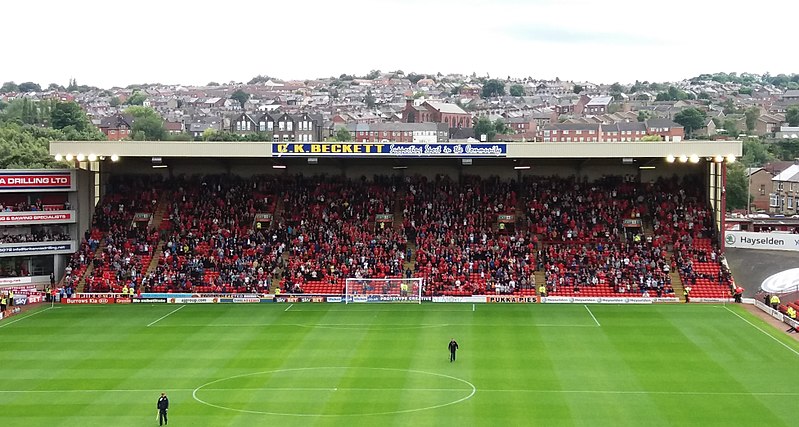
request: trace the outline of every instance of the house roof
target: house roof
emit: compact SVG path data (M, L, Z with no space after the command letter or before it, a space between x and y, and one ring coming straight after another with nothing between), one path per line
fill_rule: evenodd
M606 106L610 104L613 100L614 99L610 96L598 96L600 97L595 97L590 100L586 105L587 106Z
M794 164L784 170L772 179L772 181L793 182L799 182L799 165Z
M545 130L598 130L600 126L599 124L577 123L560 123L556 124L549 124L544 127Z
M783 97L799 97L799 90L787 90L783 95Z
M646 126L650 127L663 128L683 128L683 126L668 119L658 118L653 118L646 120Z
M469 114L456 104L447 103L431 102L426 102L429 106L442 113L455 114Z

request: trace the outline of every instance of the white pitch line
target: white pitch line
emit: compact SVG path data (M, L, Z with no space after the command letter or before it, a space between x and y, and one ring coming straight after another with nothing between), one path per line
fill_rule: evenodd
M289 310L293 305L294 304L290 304L284 311L285 312L289 311Z
M474 313L475 309L475 304L473 304L473 310L472 310Z
M492 328L501 327L507 325L491 324L420 324L416 325L400 324L369 324L365 323L353 324L311 324L279 323L251 323L243 324L221 323L215 323L211 324L180 324L184 327L222 327L226 328L243 327L285 326L291 326L309 328L318 327L322 328L327 327L349 327L372 328L389 328L402 326L409 328L454 327L488 327ZM596 328L596 325L584 324L531 324L527 325L514 325L514 327L556 327L577 328L581 327L590 328Z
M183 305L165 315L147 325L147 327L149 327L155 324L161 320L182 309L186 307L186 305Z
M600 323L594 315L588 306L584 304L584 306L591 316L596 323L597 327L601 327Z
M575 394L643 395L673 395L720 396L799 396L799 392L725 392L703 391L684 391L610 390L551 390L529 389L477 389L477 392L506 393ZM408 391L427 392L469 392L468 388L353 388L331 387L269 387L265 388L203 388L202 391L278 391L282 392L291 391L377 391L400 392ZM163 389L65 389L60 390L0 390L0 394L21 394L30 393L34 394L63 393L147 393L163 391ZM170 392L189 392L197 389L181 388L179 389L166 389Z
M724 309L728 311L737 317L744 321L764 334L773 340L786 348L790 351L799 356L799 352L778 339L774 336L751 322L728 308L725 305Z
M2 328L15 323L17 322L49 310L53 308L54 307L49 307L44 309L27 315L14 320L10 321L6 323L0 324L0 328Z

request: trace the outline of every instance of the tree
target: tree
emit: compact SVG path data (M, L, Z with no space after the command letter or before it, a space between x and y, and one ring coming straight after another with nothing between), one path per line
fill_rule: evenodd
M675 122L681 124L684 128L687 136L690 137L695 130L705 127L705 120L707 116L704 111L691 107L692 108L687 108L675 114L674 119Z
M133 106L126 109L125 113L132 115L134 118L134 122L132 126L132 138L135 140L151 140L160 141L166 139L167 133L162 118L152 109L148 107Z
M501 119L500 120L499 118L495 120L494 125L495 130L497 134L509 134L513 132L511 128L507 126L505 122Z
M132 95L127 99L126 104L131 105L143 105L143 102L147 99L147 95L141 91L135 90Z
M211 128L207 128L202 132L202 137L203 141L207 141L212 140L217 133L216 129Z
M736 209L745 209L748 203L751 199L748 193L748 180L745 168L741 162L730 164L727 165L726 176L726 188L727 210L730 211Z
M651 118L653 114L651 111L647 110L639 110L637 118L638 122L643 122Z
M71 125L77 132L82 132L88 129L91 125L85 113L77 103L73 102L57 102L52 108L50 115L50 120L51 126L55 129L63 129Z
M741 163L748 166L762 166L776 159L773 154L769 152L767 146L757 138L745 138L743 141L743 155Z
M786 120L789 126L794 127L799 126L799 106L794 105L788 108L786 112Z
M422 75L421 75L411 72L411 73L407 75L408 80L415 85L416 84L417 84L419 80L423 79L426 76Z
M61 136L60 132L55 132L51 129L39 129L32 127L13 124L0 127L0 169L18 169L63 167L66 165L56 162L49 154L49 142Z
M751 132L755 130L757 120L760 115L760 110L756 107L749 107L745 112L745 122L748 132Z
M12 81L7 82L3 83L2 87L0 87L0 93L5 93L16 92L19 90L19 86L15 83Z
M264 83L272 79L268 76L264 75L259 75L255 77L248 81L247 85L252 85L260 83ZM210 82L206 85L209 86L219 86L219 84L215 82Z
M487 141L494 141L496 134L496 128L495 124L490 121L487 117L480 117L476 122L474 126L475 137L482 141L482 136L486 134Z
M121 104L120 99L119 97L115 96L111 98L110 97L109 104L112 107L117 107Z
M31 82L25 82L19 84L18 90L25 93L30 92L41 92L42 90L39 84L38 84Z
M614 93L620 93L624 92L624 88L620 83L616 82L610 86L610 91Z
M340 127L336 132L335 137L336 141L341 142L347 142L352 141L352 136L350 132L344 127Z
M723 121L722 128L726 131L727 135L737 137L739 133L737 126L736 121L728 118Z
M364 101L369 109L374 108L376 103L376 99L372 94L371 89L368 89L365 96Z
M643 136L640 140L644 142L656 142L661 141L664 139L659 135L645 135L647 136Z
M379 70L371 70L365 77L365 79L370 80L374 80L378 78L381 74L381 71Z
M482 92L482 98L489 98L495 96L501 96L505 95L505 88L504 83L496 79L490 79L483 85Z
M511 86L509 91L510 95L516 97L520 97L525 95L525 91L524 86L517 84L515 84Z
M239 102L241 106L242 110L249 99L250 95L240 89L238 90L237 90L231 94L230 98Z
M577 94L581 93L584 89L584 87L578 84L575 84L572 89L573 93Z

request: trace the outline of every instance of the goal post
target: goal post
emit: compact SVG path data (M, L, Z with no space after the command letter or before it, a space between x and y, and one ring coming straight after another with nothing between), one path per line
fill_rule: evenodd
M356 302L409 302L421 304L423 288L423 278L385 278L381 279L347 278L345 281L345 303Z

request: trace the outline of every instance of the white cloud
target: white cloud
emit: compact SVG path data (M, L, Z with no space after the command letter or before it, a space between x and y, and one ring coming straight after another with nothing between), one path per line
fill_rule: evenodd
M799 59L785 52L793 33L780 17L796 9L788 0L763 0L757 6L676 0L667 3L624 0L599 2L590 0L565 1L483 0L399 0L377 1L354 0L289 2L186 2L142 0L134 3L77 0L73 1L10 2L4 5L0 39L5 40L0 80L66 83L73 76L82 84L108 86L147 82L201 84L211 81L245 81L259 73L285 78L310 78L342 74L364 74L371 69L471 73L601 81L674 80L717 71L789 73L799 71Z

